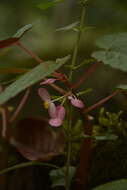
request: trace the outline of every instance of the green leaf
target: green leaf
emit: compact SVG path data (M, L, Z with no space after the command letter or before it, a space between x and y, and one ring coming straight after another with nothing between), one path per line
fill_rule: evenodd
M102 61L103 63L112 67L112 68L119 69L125 72L126 70L127 72L127 54L119 53L121 52L109 51L97 51L99 52L94 52L92 55L92 57L96 58L98 61Z
M23 35L28 31L36 24L39 22L34 22L36 23L26 25L17 31L12 37L2 40L0 40L0 48L3 48L11 46L16 44Z
M63 58L60 58L53 62L54 61L50 61L42 63L37 66L28 72L23 75L16 81L6 88L0 95L0 104L2 104L9 100L10 99L14 97L18 94L24 90L37 82L38 82L44 78L49 75L60 67L64 64L69 60L70 56L69 55Z
M113 50L124 53L126 52L127 54L127 33L116 33L114 34L106 35L97 39L95 43L99 48L102 48L106 50Z
M31 29L37 24L40 22L38 21L31 24L28 24L24 26L18 30L17 31L12 37L15 38L21 38L25 33Z
M110 134L108 134L104 136L95 136L95 139L99 141L104 141L107 140L105 141L110 140L114 140L118 139L118 136L116 135Z
M71 24L64 27L63 27L56 29L56 32L61 31L65 31L74 30L74 29L79 23L79 21L78 21L76 22L75 22Z
M37 7L43 10L45 10L58 4L59 3L63 2L65 0L53 0L55 1L50 1L38 4Z
M94 139L100 141L114 140L115 140L119 137L117 135L109 134L107 134L103 136L91 136L82 134L80 135L75 138L73 138L75 139L73 140L82 138L89 139Z
M118 89L127 90L127 84L122 84L120 85L117 86Z
M109 65L114 68L119 69L123 71L127 71L127 63L126 65L127 59L127 33L116 33L118 34L107 35L100 38L96 40L96 45L100 48L105 50L95 52L91 55L99 61L102 61L104 64Z
M65 180L65 176L66 174L65 173L66 169L64 166L63 168L51 170L50 175L50 176L52 183L52 187L61 186L65 186L66 184ZM71 166L69 168L69 180L71 181L75 174L76 168Z
M116 180L112 182L107 183L103 185L101 185L91 190L126 190L127 188L127 179L122 179L120 180Z

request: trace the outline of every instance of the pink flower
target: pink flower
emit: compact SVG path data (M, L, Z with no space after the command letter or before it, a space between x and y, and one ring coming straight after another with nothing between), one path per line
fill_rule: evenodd
M50 79L47 79L40 83L40 85L49 84L55 83L54 82L58 79L52 78L48 78Z
M56 105L56 109L51 111L50 114L51 119L49 120L49 124L52 126L58 127L58 126L62 125L65 115L65 109L62 105L58 105L57 107Z
M40 97L41 97L44 102L44 105L46 109L47 107L50 117L52 118L49 120L49 124L52 126L57 127L61 125L62 125L65 115L65 108L61 105L55 106L55 105L52 101L48 92L45 88L39 88L38 93Z
M69 96L68 97L69 101L70 100L72 105L76 107L81 109L84 108L84 104L83 101L82 101L79 99L75 97L77 96L71 95Z
M72 94L68 96L68 98L73 106L74 106L81 109L84 108L84 104L82 100L78 99L74 94ZM58 79L50 78L40 83L41 84L52 84L53 83ZM49 97L50 97L50 96L49 95Z

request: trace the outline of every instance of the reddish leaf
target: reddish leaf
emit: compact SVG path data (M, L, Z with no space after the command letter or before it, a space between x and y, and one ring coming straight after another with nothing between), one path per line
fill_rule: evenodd
M0 48L3 48L8 47L15 44L17 41L18 43L19 38L7 38L9 39L1 40L0 43Z
M45 161L49 160L54 156L56 156L63 152L65 143L65 135L63 129L60 128L56 133L52 128L49 127L47 122L45 120L38 118L27 118L22 120L17 124L16 133L17 133L15 137L11 139L11 143L15 146L22 155L29 160L38 160Z

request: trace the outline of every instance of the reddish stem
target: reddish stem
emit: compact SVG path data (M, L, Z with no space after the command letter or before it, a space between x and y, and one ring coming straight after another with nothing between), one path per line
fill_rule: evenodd
M21 111L25 104L29 96L30 92L30 88L28 88L25 92L25 93L20 102L17 108L14 113L10 119L11 124L15 119L16 119L18 115Z
M9 120L9 115L8 108L6 104L2 105L2 129L1 133L2 137L7 138L8 139L10 135L10 130L6 128L8 128ZM3 88L1 85L0 88L0 94L3 90Z
M46 62L42 62L44 61L40 58L34 53L28 49L19 41L15 43L17 44L16 45L20 47L21 48L35 60L39 63L44 63ZM63 94L67 93L66 92L66 91L54 84L49 85L51 86L58 91ZM53 74L55 75L53 76L57 75L55 76L60 76L60 75L61 74L61 76L65 76L63 75L65 74L60 73L59 73L55 71ZM45 65L47 66L46 63Z
M42 63L44 61L40 58L34 53L28 49L19 41L15 43L17 44L16 45L20 47L22 49L28 54L35 60L39 63Z
M92 139L84 139L82 145L81 144L80 157L79 166L77 170L76 181L76 190L85 190L83 189L87 190L88 181L89 173L90 162L91 152ZM84 122L84 131L85 135L87 135L92 136L93 124L93 117L88 115L85 115L85 118L83 118Z
M87 113L93 110L101 105L110 99L115 96L119 93L121 92L121 90L117 90L115 91L110 95L102 99L98 102L91 106L83 110L83 113Z
M9 117L8 118L9 115L7 106L4 106L2 109L2 133L1 131L2 137L3 137L8 139L10 135L8 130L7 129L8 125L9 121L8 123Z
M80 155L80 160L79 167L77 171L76 186L76 190L81 190L88 189L88 181L89 173L90 161L91 151L92 139L84 139L83 143L82 143ZM122 91L118 90L117 90L112 93L112 94L101 100L95 104L91 106L83 111L83 114L85 114L85 118L84 123L84 131L85 135L93 136L92 135L92 130L93 126L92 122L93 118L87 115L86 114L87 113L91 111L107 101L111 98L118 94L118 93Z
M74 89L75 89L80 86L83 82L85 82L90 75L95 71L97 67L100 63L100 62L93 64L90 68L89 67L87 71L85 71L85 72L80 78L78 81L79 82L77 82L73 84L72 84L71 88Z

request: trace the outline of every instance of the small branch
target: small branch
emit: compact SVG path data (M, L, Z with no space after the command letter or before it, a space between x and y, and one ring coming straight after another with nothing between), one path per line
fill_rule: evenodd
M110 99L115 96L119 93L121 92L121 90L117 90L115 91L110 95L105 98L104 98L95 104L83 110L83 113L87 113L95 109Z
M8 139L10 135L10 133L8 129L7 129L9 122L9 113L8 108L5 104L3 105L2 106L2 129L1 133L2 137L7 138ZM3 90L3 88L0 84L0 94Z
M9 131L7 129L9 121L7 120L9 120L9 116L8 109L6 106L3 106L2 111L2 132L1 133L2 137L6 138L9 139L7 138L11 135L9 135Z
M25 47L19 40L18 42L16 42L17 47L18 46L23 50L35 60L39 63L42 63L46 65L47 66L43 60L36 54L30 50ZM54 72L54 75L56 73L57 75L57 72Z
M30 88L28 88L25 92L25 93L20 102L16 110L10 119L11 124L17 117L20 112L24 106L29 96L30 92Z
M99 62L97 63L92 65L81 77L78 81L78 83L77 81L74 85L73 83L71 88L73 89L76 89L78 87L84 82L85 82L90 75L95 71L97 67L100 63Z
M42 63L44 61L40 58L34 53L28 49L19 41L15 44L18 46L22 49L35 60L39 63Z

